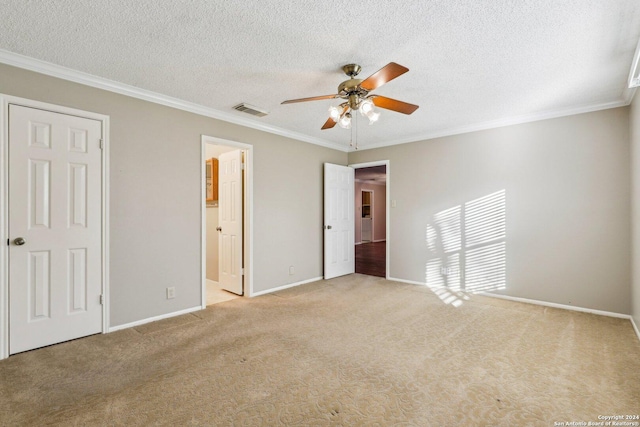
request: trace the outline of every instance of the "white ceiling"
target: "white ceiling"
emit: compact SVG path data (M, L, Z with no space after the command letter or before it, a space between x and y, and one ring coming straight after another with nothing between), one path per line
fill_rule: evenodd
M351 131L337 127L322 131L332 100L280 105L283 100L336 93L338 84L346 79L340 66L354 62L362 65L362 79L394 60L411 71L373 92L421 106L412 116L384 110L376 125L359 122L357 140L362 149L626 104L632 95L625 86L640 33L640 1L634 0L508 0L316 1L256 0L233 1L83 0L2 0L2 24L0 28L0 49L20 54L193 103L284 133L289 132L306 140L346 147ZM267 117L258 118L230 109L241 101L269 110Z

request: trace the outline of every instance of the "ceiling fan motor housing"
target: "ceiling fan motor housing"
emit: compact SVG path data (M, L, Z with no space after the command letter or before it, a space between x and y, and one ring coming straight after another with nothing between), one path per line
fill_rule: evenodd
M362 100L367 96L368 92L364 88L360 87L361 79L351 79L341 83L338 88L338 92L341 97L348 100L350 108L354 110L358 109Z

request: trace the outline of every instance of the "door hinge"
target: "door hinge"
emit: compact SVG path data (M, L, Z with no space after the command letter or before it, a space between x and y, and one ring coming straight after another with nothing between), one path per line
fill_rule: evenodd
M243 277L245 273L245 269L243 267L240 272L240 273Z
M103 149L104 140L103 139L99 139L99 148L102 149Z
M244 170L245 168L245 164L243 163L241 163L241 170Z
M104 296L105 295L101 294L99 300L100 298L100 305L104 305Z

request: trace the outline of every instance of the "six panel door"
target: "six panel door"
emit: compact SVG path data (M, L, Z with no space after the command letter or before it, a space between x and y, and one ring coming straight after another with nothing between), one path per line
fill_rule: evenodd
M102 151L100 147L101 129L100 121L15 105L9 105L9 253L10 329L9 350L12 354L101 332L102 328L102 308L100 299L102 287L101 195L102 189Z

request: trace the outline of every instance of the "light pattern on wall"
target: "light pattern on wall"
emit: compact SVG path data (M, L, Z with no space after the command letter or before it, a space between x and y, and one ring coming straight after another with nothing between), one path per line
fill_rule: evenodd
M427 225L426 238L428 249L428 257L426 265L426 285L446 303L458 307L468 298L467 293L474 293L506 289L506 194L504 189L434 214L432 222Z

